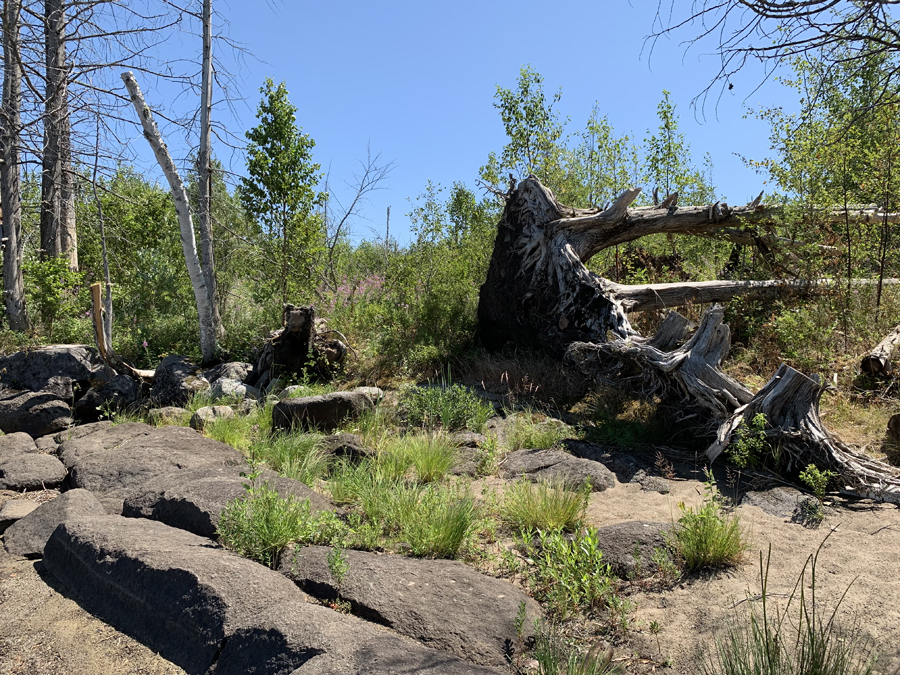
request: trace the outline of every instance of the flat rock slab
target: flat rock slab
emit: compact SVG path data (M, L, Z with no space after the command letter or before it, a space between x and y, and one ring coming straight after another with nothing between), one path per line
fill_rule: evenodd
M780 486L766 490L746 492L740 502L740 506L752 505L771 515L789 520L798 518L801 511L801 504L807 497L804 493L794 487Z
M140 489L153 477L181 470L212 466L240 465L245 462L241 453L227 445L204 437L195 431L184 427L153 427L139 423L127 423L106 428L84 437L66 441L59 449L59 457L69 470L71 486L85 488L99 494Z
M399 637L359 619L341 614L320 605L298 602L274 604L259 616L251 618L231 635L210 675L403 675L498 675L510 672L472 664L447 653L424 647L410 640Z
M39 503L35 501L26 499L10 499L4 503L0 510L0 533L5 532L9 526L26 516L39 507Z
M668 523L641 521L630 521L596 529L598 545L603 554L604 561L610 564L611 571L618 576L626 579L639 574L652 574L654 570L653 557L656 550L668 556L668 547L666 536L672 529L672 525Z
M272 415L273 427L280 430L289 430L296 427L317 430L331 431L348 419L357 419L366 412L375 409L370 396L360 392L336 392L329 394L300 398L291 398L280 401L274 406Z
M0 394L0 430L7 434L18 432L24 432L35 438L60 431L67 428L73 424L72 414L69 405L54 393L7 390Z
M114 426L112 421L108 420L104 420L81 425L76 427L70 428L55 434L52 438L57 444L61 444L67 441L78 439L109 428Z
M488 577L457 561L416 559L393 555L382 555L350 550L344 552L349 568L341 582L339 592L327 561L331 548L312 546L283 552L278 569L309 594L324 599L342 598L351 602L353 614L384 625L427 645L483 665L506 666L517 641L514 622L521 603L526 602L527 618L524 626L526 637L531 635L534 620L541 617L540 607L521 590L504 580Z
M67 477L66 467L54 456L38 453L32 453L14 456L0 462L0 489L5 489L17 491L28 491L59 487Z
M16 432L0 436L0 461L17 455L38 452L38 448L30 435L23 432Z
M121 515L129 517L149 518L200 536L215 538L221 514L228 503L246 495L245 484L249 484L249 479L240 473L248 474L251 470L248 465L235 466L209 466L162 475L150 480L144 487L125 500ZM283 497L292 496L309 500L311 513L334 510L335 506L327 499L299 481L283 477L265 468L260 474L258 481L265 481Z
M523 475L534 482L546 479L559 480L573 487L581 486L585 481L590 481L593 491L598 492L613 487L616 481L614 474L600 463L575 457L561 450L537 450L525 449L509 453L503 461L500 468L500 475L504 478L515 478Z
M120 630L130 634L191 674L204 674L214 664L219 651L237 627L281 602L304 602L305 596L295 585L278 573L220 548L205 538L152 521L111 516L71 518L58 526L45 547L43 564L56 579L73 593L83 607Z
M54 499L41 505L19 521L9 527L4 537L4 544L7 550L11 554L28 558L41 558L48 539L59 524L71 518L81 516L94 517L105 516L106 512L95 496L87 490L75 489L66 492Z

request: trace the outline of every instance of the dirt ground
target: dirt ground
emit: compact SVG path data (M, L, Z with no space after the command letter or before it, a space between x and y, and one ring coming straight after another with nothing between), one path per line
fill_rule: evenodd
M616 658L632 673L697 673L698 645L710 642L730 616L743 616L759 591L759 551L772 550L768 589L773 602L784 604L808 558L831 532L819 558L817 592L824 609L829 610L849 586L840 611L840 622L851 628L857 623L862 634L876 642L881 656L878 672L892 675L900 670L900 509L883 504L840 502L831 505L822 524L815 530L766 513L754 506L741 506L738 510L753 542L744 563L736 569L688 579L663 592L636 591L629 598L637 604L625 642L616 647ZM0 675L180 675L184 672L139 643L81 609L36 562L11 557L0 549ZM678 503L700 504L702 483L693 479L670 480L670 494L646 491L636 484L617 484L614 488L592 496L586 518L589 525L601 526L636 519L669 523L678 515ZM651 622L658 622L660 630L655 634L650 631ZM0 494L0 503L10 495Z

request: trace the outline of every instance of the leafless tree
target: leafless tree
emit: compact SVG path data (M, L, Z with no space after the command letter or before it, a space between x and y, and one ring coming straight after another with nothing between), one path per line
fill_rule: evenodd
M873 57L892 58L900 51L900 25L893 15L895 6L900 4L900 0L713 0L694 0L690 3L680 3L673 0L659 0L652 33L645 39L651 53L660 38L685 36L683 43L687 49L713 42L719 57L718 70L694 101L703 109L712 93L719 100L723 93L734 88L736 74L751 62L761 63L764 73L753 92L781 65L797 57L814 54L826 64L829 75L838 74L838 66L857 63L861 65ZM886 70L869 106L897 102L896 82L900 69L898 65Z

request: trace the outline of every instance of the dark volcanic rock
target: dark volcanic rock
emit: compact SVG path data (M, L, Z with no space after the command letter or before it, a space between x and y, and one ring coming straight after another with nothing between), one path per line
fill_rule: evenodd
M253 365L245 362L226 362L205 371L203 374L206 380L212 384L218 380L224 378L236 380L240 382L246 382L253 369Z
M740 506L749 505L756 506L766 513L778 517L788 519L796 518L800 512L805 495L798 489L785 486L779 486L767 490L757 491L752 491L745 493L740 502Z
M106 515L104 508L91 492L81 489L67 491L51 501L42 504L28 515L9 527L4 537L4 543L8 552L12 554L29 558L41 557L48 539L59 524L76 516L96 517Z
M246 476L251 470L247 465L234 466L209 466L162 475L150 480L146 485L125 500L122 515L130 517L150 518L204 537L214 538L221 514L228 503L247 494L244 486L250 481ZM267 483L283 497L292 495L300 499L309 499L311 513L335 509L334 504L299 481L283 477L265 468L260 473L258 481Z
M288 580L268 568L219 548L207 539L149 520L104 516L93 518L71 518L57 527L45 547L43 565L57 580L75 594L82 606L118 629L130 634L191 674L205 673L213 664L223 644L237 628L281 602L303 602L305 595Z
M604 561L610 564L612 572L622 578L627 578L640 570L645 574L652 574L653 569L652 559L656 548L663 552L669 551L666 536L672 529L672 525L668 523L641 521L630 521L596 529L598 545L603 554Z
M142 488L149 479L162 474L208 466L221 466L243 464L245 459L238 451L224 444L207 438L188 428L171 426L158 428L139 423L127 423L106 428L84 437L66 441L59 449L59 457L70 472L70 485L92 490L99 495L112 491L132 491Z
M72 400L78 388L87 388L88 383L102 364L94 348L83 345L54 345L16 353L0 358L0 384L15 389L49 392L64 400Z
M177 422L184 416L188 415L188 410L184 408L176 406L167 406L160 408L154 408L149 410L148 415L151 421L155 423L160 423Z
M364 413L375 408L369 396L360 392L336 392L331 394L293 399L285 399L276 404L273 410L273 427L282 430L289 430L295 427L326 430L332 430L341 424L346 419L357 419Z
M113 426L112 420L105 420L81 425L60 432L54 435L53 439L58 445L70 440L79 439L102 430L107 429Z
M67 474L65 466L54 456L38 453L31 453L14 456L6 459L0 463L0 489L4 489L16 491L39 490L46 488L54 488L60 486L65 479Z
M220 419L226 419L233 418L235 414L234 410L228 406L205 406L196 410L192 416L189 423L191 428L201 432L207 425Z
M527 616L524 627L526 639L532 634L533 621L541 616L539 606L522 591L506 581L486 576L458 561L414 559L395 555L382 555L350 550L344 552L349 568L338 587L329 569L328 559L331 548L314 546L283 552L278 568L308 593L323 599L343 598L352 604L354 614L389 627L427 645L484 665L506 665L517 640L514 622L521 603L525 601Z
M210 385L198 367L192 363L185 357L178 355L170 355L163 360L156 369L151 397L161 406L181 406L188 402L194 394L208 390Z
M327 436L322 439L320 447L324 453L339 458L344 458L351 462L358 462L364 458L376 455L375 450L365 446L361 438L355 434L345 433L338 434Z
M97 421L106 411L116 411L124 409L136 403L140 397L140 385L133 379L120 373L107 382L93 386L74 404L73 409L74 416L78 419L84 421Z
M593 491L602 491L615 485L615 476L602 464L589 460L581 459L559 450L537 450L523 449L508 454L501 465L501 476L505 478L514 478L520 476L525 476L533 481L545 479L560 480L572 486L580 486L588 479L591 483Z
M0 510L0 534L6 531L8 527L20 520L36 509L40 505L36 501L25 499L10 499L4 503Z
M54 433L73 425L70 406L54 394L47 392L17 391L6 390L0 393L0 430L7 434L18 432L24 432L34 438Z

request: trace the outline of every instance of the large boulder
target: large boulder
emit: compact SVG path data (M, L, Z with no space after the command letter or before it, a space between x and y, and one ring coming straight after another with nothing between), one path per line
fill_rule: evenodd
M261 392L256 388L245 384L238 380L224 377L215 381L210 387L209 394L211 400L228 399L240 399L249 398L254 400L260 398Z
M375 407L369 396L361 392L336 392L328 394L308 397L281 400L274 406L272 415L273 427L280 430L289 430L297 427L329 431L333 430L346 420L355 420Z
M602 464L589 460L577 458L561 450L541 450L525 449L509 453L503 461L500 472L502 478L513 478L524 476L533 481L546 479L560 481L573 487L581 486L586 481L590 481L592 489L595 493L615 486L615 475Z
M247 381L253 370L253 364L242 362L226 362L205 371L203 376L212 384L222 378L232 379L241 382Z
M5 390L0 395L0 429L5 433L25 432L34 438L57 432L67 428L73 424L72 414L69 405L53 393L44 392Z
M243 464L245 459L238 451L223 443L206 438L191 429L173 426L153 427L140 423L126 423L105 428L86 436L67 441L59 447L59 457L70 473L70 486L85 488L100 494L116 491L124 497L136 489L140 489L153 477L182 470L210 466L219 466Z
M103 415L111 411L118 411L133 405L140 399L141 391L139 383L134 379L120 373L107 382L101 383L92 387L74 404L73 409L74 416L81 421L96 421Z
M205 406L197 409L191 417L189 424L191 428L198 431L202 431L207 425L221 419L230 419L235 417L235 412L230 406L220 406Z
M17 432L0 436L0 461L18 455L38 452L38 448L30 435L23 432Z
M0 462L0 489L19 491L39 490L60 487L67 475L66 468L56 457L40 453L32 453L14 456Z
M303 601L305 596L289 580L259 564L216 547L208 539L149 520L103 516L70 518L58 526L45 546L43 564L50 573L76 596L82 606L119 630L130 634L191 674L207 673L225 642L238 626L280 602Z
M144 487L125 500L122 512L124 516L154 519L173 527L186 530L200 536L214 538L221 514L229 503L246 495L245 485L249 483L246 474L252 471L248 465L234 466L209 466L162 475L148 481ZM283 477L267 469L263 469L257 480L266 482L283 497L294 496L300 499L309 500L311 513L335 509L331 502L301 482Z
M208 390L210 385L200 369L185 357L178 355L170 355L163 359L155 371L154 381L151 396L160 406L184 406L195 394Z
M11 499L3 503L0 509L0 534L4 533L8 527L26 516L39 507L39 502L28 499Z
M39 506L30 513L9 527L4 536L4 545L9 553L28 558L41 558L48 539L59 524L75 516L97 517L106 515L104 508L91 492L81 489L74 489L66 492L54 499Z
M90 381L101 367L102 363L94 348L84 345L54 345L16 353L0 358L0 385L15 389L50 392L65 400L72 400L77 394L79 389L86 389Z
M669 556L668 538L672 529L671 523L640 521L629 521L598 528L596 532L598 547L602 552L605 562L609 563L612 572L622 578L629 578L639 574L651 574L654 570L653 559L655 555Z
M82 438L89 435L109 428L113 426L113 422L109 420L104 420L81 425L67 429L56 434L52 437L56 444L60 445L68 441Z
M483 665L503 666L508 664L511 651L518 639L515 622L521 604L525 602L526 620L523 626L525 639L531 636L535 619L541 618L540 606L522 591L507 581L486 576L458 561L416 559L393 555L380 555L359 551L348 550L343 553L349 566L339 585L333 576L327 563L331 548L312 546L295 550L285 550L279 562L279 569L309 594L322 599L341 598L351 603L354 614L389 627L430 647L442 650Z

